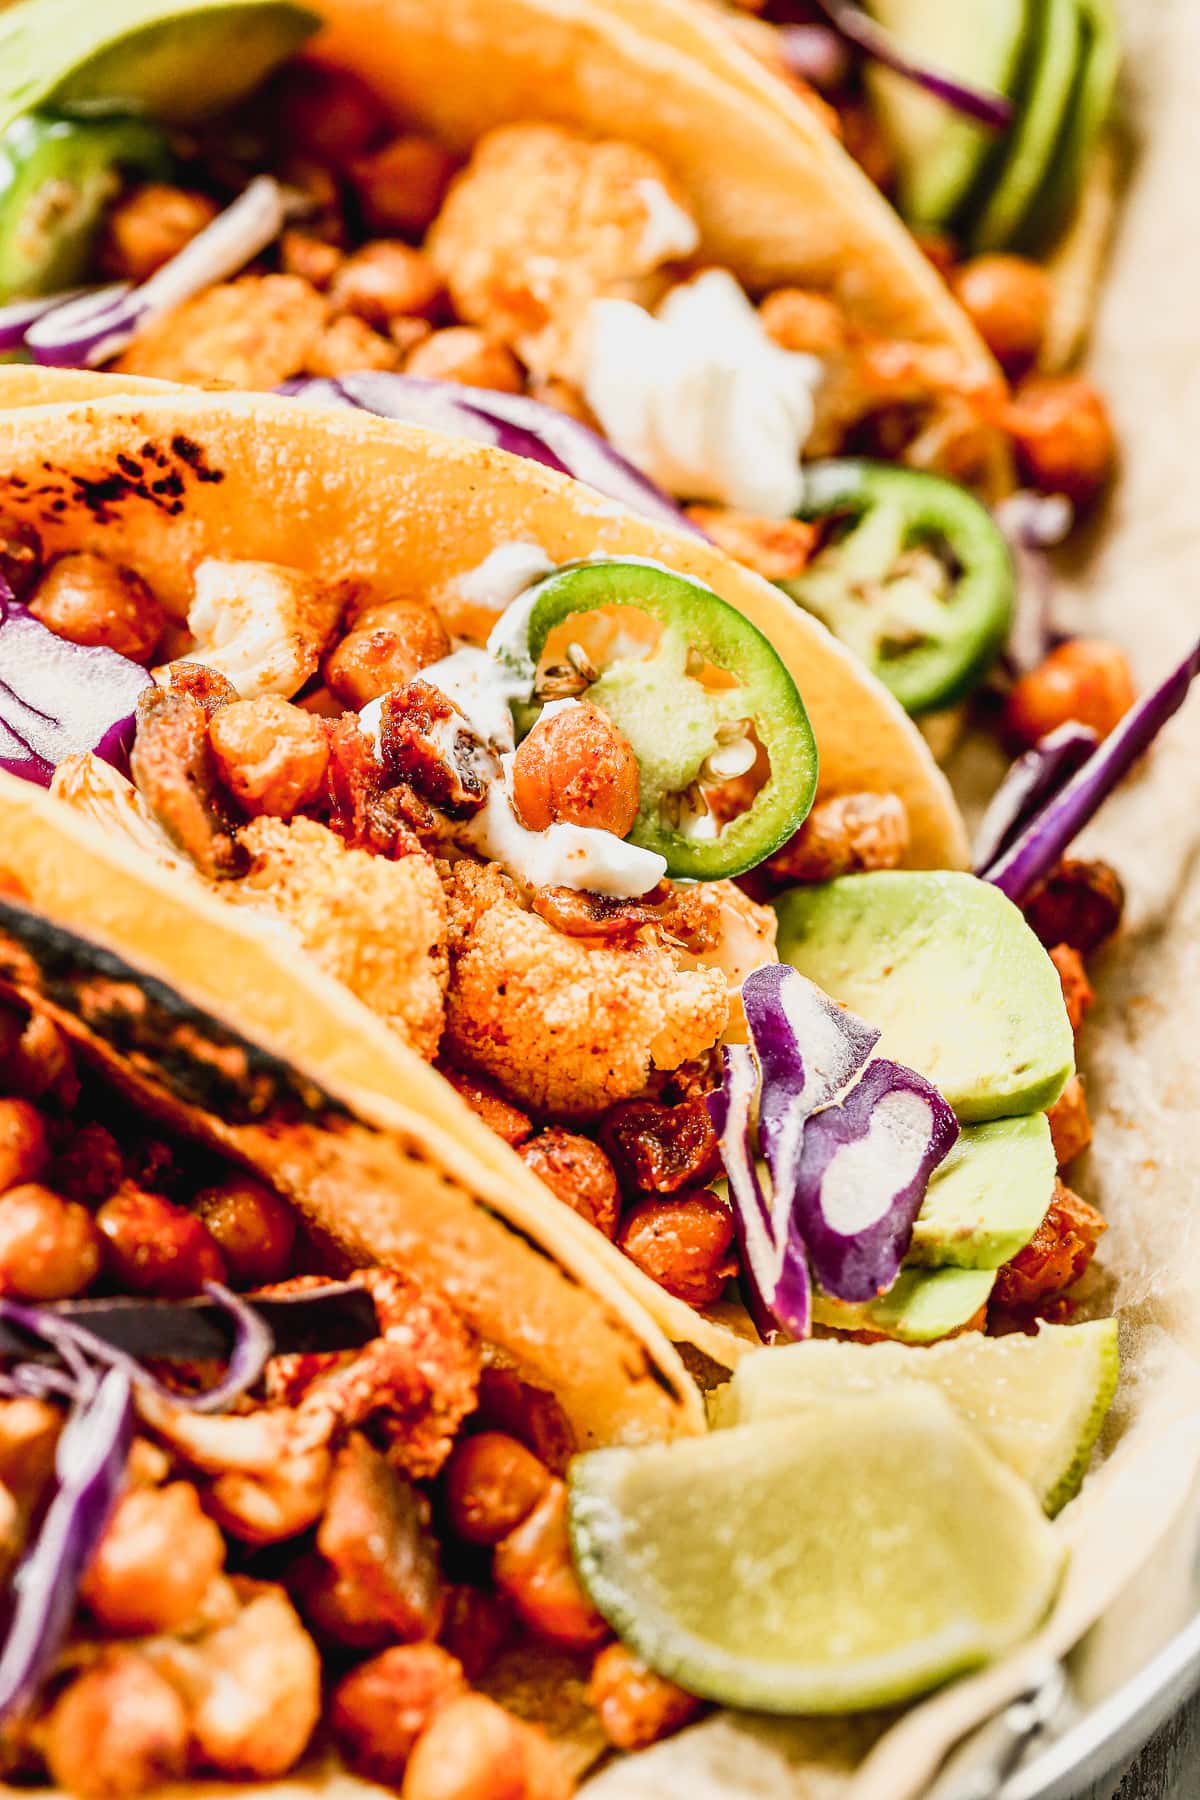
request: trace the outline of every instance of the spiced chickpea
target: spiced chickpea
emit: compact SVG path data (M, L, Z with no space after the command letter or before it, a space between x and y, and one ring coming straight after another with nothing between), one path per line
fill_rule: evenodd
M1078 1033L1084 1018L1094 999L1094 992L1088 979L1080 952L1068 943L1060 943L1050 947L1049 954L1059 976L1066 1008L1073 1032Z
M620 1191L613 1166L605 1152L591 1140L557 1127L550 1127L521 1146L518 1153L527 1166L556 1196L610 1239L615 1237L620 1214Z
M87 1123L74 1130L65 1144L55 1156L51 1170L51 1184L68 1199L95 1206L116 1190L124 1176L124 1159L118 1142L106 1128L96 1123Z
M93 552L68 552L54 561L37 586L29 602L30 613L56 635L78 645L107 647L141 664L149 661L166 623L164 610L145 582L135 572Z
M104 1268L120 1289L156 1297L185 1298L202 1292L205 1281L225 1281L227 1273L224 1260L216 1242L201 1219L161 1196L126 1182L101 1207L95 1220L103 1239Z
M178 1631L196 1618L207 1590L224 1565L225 1547L221 1532L201 1508L196 1488L189 1482L177 1481L161 1486L137 1486L121 1497L81 1582L80 1596L103 1631L116 1635L144 1635Z
M962 264L950 277L954 293L997 360L1010 376L1022 374L1038 361L1053 301L1052 281L1041 266L1027 258L1010 254L984 254Z
M30 1181L0 1194L0 1292L28 1300L49 1301L69 1298L83 1292L97 1277L101 1264L101 1243L91 1216L81 1205L64 1199L46 1186Z
M1092 1139L1092 1128L1082 1080L1077 1074L1070 1078L1058 1099L1047 1113L1055 1155L1059 1169L1063 1169L1087 1148Z
M454 169L454 158L433 139L407 134L396 137L371 154L355 159L348 172L366 225L372 232L422 238L439 212Z
M0 514L0 574L8 583L16 599L23 601L40 574L42 558L42 546L40 536L32 525L8 515Z
M436 1644L412 1644L393 1647L359 1665L338 1683L331 1700L330 1721L336 1741L350 1765L376 1781L395 1785L401 1781L414 1745L439 1708L467 1691L463 1669L455 1657Z
M52 1705L41 1729L42 1750L53 1783L82 1800L118 1800L143 1793L184 1774L190 1730L184 1701L168 1680L157 1672L147 1658L133 1650L109 1650L68 1684Z
M560 1753L540 1729L523 1721L483 1695L471 1693L452 1700L438 1710L410 1756L401 1791L402 1800L570 1800L574 1786Z
M1078 376L1034 376L1021 383L1007 410L1007 422L1025 479L1042 492L1062 492L1081 510L1094 502L1111 476L1116 454L1115 436L1109 412L1099 392L1090 382Z
M328 288L343 262L343 255L338 246L297 228L290 228L283 233L280 242L280 266L284 273L296 275L322 291Z
M375 326L386 326L392 318L402 316L430 317L437 311L443 292L441 279L431 260L420 251L395 240L378 240L366 245L343 261L328 289L333 307L356 314Z
M296 1235L295 1218L285 1202L268 1186L246 1177L235 1177L223 1184L207 1188L196 1195L194 1207L221 1251L234 1286L250 1288L281 1280L287 1274Z
M1056 646L1038 666L1015 682L1005 706L1005 730L1015 746L1025 749L1062 724L1072 720L1092 728L1100 738L1108 735L1134 703L1135 691L1128 660L1120 648L1102 639L1075 638Z
M328 731L320 719L274 694L235 702L216 711L210 722L208 735L219 778L248 813L289 819L321 791L329 758Z
M760 307L761 322L768 336L784 349L822 356L833 356L843 348L846 338L846 322L840 308L829 296L810 290L789 287L777 289L767 295Z
M99 253L100 263L105 272L115 279L143 282L185 248L217 216L218 206L209 196L165 183L153 182L136 186L109 211Z
M1022 900L1021 906L1027 921L1043 944L1049 947L1071 946L1082 956L1088 956L1118 929L1125 905L1124 887L1116 871L1101 859L1063 858L1046 879Z
M566 1519L566 1484L555 1477L525 1519L496 1544L493 1571L496 1586L509 1598L522 1622L531 1631L565 1648L584 1649L600 1644L609 1631L587 1596L572 1565Z
M450 640L434 609L416 599L399 599L366 608L353 620L351 630L324 659L323 674L326 683L344 704L356 710L391 689L406 684L421 670L450 653Z
M668 1198L643 1200L626 1215L617 1237L618 1246L648 1275L673 1295L698 1307L716 1300L737 1266L733 1245L733 1221L730 1211L707 1189L693 1189Z
M587 1694L611 1743L626 1752L640 1749L677 1730L698 1714L703 1704L672 1681L655 1673L631 1650L619 1642L601 1649L593 1665Z
M606 830L623 839L634 824L640 803L640 769L628 740L598 707L583 702L568 705L539 722L519 746L512 767L512 795L518 818L531 830L540 831L557 822Z
M274 84L273 100L281 144L294 154L306 156L321 164L340 169L365 152L384 135L387 127L386 111L367 83L351 71L308 58L297 58L287 63Z
M34 1180L43 1173L49 1154L45 1127L41 1114L29 1101L18 1099L0 1099L0 1192Z
M452 1531L467 1542L494 1546L527 1517L549 1488L552 1478L549 1471L521 1442L503 1432L487 1431L458 1439L445 1470L445 1502Z
M512 393L523 392L524 380L520 364L505 344L474 328L462 326L452 326L432 333L420 341L409 353L405 366L406 374L425 379L454 381L465 385Z
M464 1583L451 1585L446 1590L440 1641L460 1661L469 1680L475 1682L484 1674L512 1638L514 1629L513 1609L507 1599L496 1591Z

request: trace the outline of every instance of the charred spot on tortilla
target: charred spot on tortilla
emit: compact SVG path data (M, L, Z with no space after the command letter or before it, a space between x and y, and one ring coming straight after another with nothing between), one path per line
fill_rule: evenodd
M114 953L76 935L7 898L0 895L0 980L28 1001L49 1006L66 1019L78 1021L97 1042L127 1064L153 1076L177 1102L215 1114L234 1126L270 1117L284 1124L306 1119L326 1125L350 1117L345 1106L315 1083L161 982L130 965Z
M133 500L143 500L170 518L182 514L188 481L211 485L225 481L225 471L210 464L204 447L184 434L174 433L169 441L169 448L150 440L143 442L137 455L118 451L113 465L86 476L44 460L41 468L53 478L32 491L46 501L45 511L60 516L71 504L87 512L97 524L113 523L123 505ZM0 489L27 491L29 481L18 475L0 476Z

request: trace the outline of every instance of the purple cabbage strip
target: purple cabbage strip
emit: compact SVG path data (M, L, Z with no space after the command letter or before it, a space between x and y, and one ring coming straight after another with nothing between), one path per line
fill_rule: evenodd
M975 872L982 877L1012 842L1017 834L1089 758L1099 742L1095 731L1072 720L1056 728L1014 761L990 802L978 828L974 850Z
M475 440L542 464L581 481L645 517L698 536L704 536L671 499L597 433L565 413L525 396L371 370L338 378L295 378L281 385L280 393L320 404L349 406L387 418Z
M840 1300L864 1303L890 1287L899 1273L932 1171L943 1161L959 1135L959 1126L950 1105L924 1077L887 1059L875 1058L843 1100L814 1114L806 1124L795 1193L795 1222L807 1248L813 1273L823 1289Z
M77 299L88 290L77 289L49 296L11 301L0 307L0 352L9 352L23 348L28 329L45 314Z
M112 1368L73 1410L58 1440L55 1465L57 1486L37 1536L21 1560L13 1582L15 1603L0 1659L0 1720L28 1705L57 1657L73 1620L80 1580L98 1544L123 1485L133 1433L132 1385L125 1371Z
M922 65L908 52L854 0L815 0L835 30L867 57L917 85L956 111L993 130L1006 130L1013 122L1014 110L1010 101L997 93L979 89L945 72Z
M75 645L42 625L0 577L0 769L47 788L58 764L71 755L89 751L126 772L136 730L135 711L137 696L153 682L146 669L108 648Z
M0 1297L0 1318L51 1347L68 1367L77 1381L86 1376L89 1363L122 1372L132 1384L146 1388L184 1409L204 1413L223 1410L255 1384L274 1351L273 1334L251 1304L216 1281L205 1283L205 1293L229 1314L234 1331L225 1374L213 1387L196 1394L183 1395L155 1379L138 1359L78 1322L49 1308L32 1306Z
M1159 685L1142 697L1096 748L1068 782L1060 788L1031 816L1005 850L980 874L1018 904L1052 869L1109 795L1148 748L1163 726L1181 708L1200 669L1200 643L1198 639L1181 661Z
M1054 646L1067 638L1057 627L1054 615L1054 577L1047 551L1067 538L1073 523L1075 510L1063 494L1040 495L1030 490L1019 490L1000 501L993 510L994 519L1009 545L1016 573L1016 605L998 673L1014 679L1036 668Z
M811 1290L803 1244L789 1242L785 1233L781 1247L778 1220L773 1218L759 1179L754 1152L752 1117L758 1078L754 1056L746 1045L733 1045L723 1049L723 1087L708 1096L708 1110L721 1144L739 1254L740 1282L748 1313L763 1343L771 1344L782 1328L798 1339L807 1335L810 1326Z
M821 92L834 91L845 83L850 73L851 59L845 38L830 26L797 23L780 25L776 29L776 37L785 65L790 73Z

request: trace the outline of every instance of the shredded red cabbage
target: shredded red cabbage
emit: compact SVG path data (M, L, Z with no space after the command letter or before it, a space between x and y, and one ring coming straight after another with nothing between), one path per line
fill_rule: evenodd
M880 1035L874 1027L843 1010L789 965L773 965L748 975L742 990L751 1044L725 1049L723 1086L707 1102L720 1141L740 1256L743 1292L754 1325L766 1343L783 1331L798 1339L810 1329L811 1275L829 1293L843 1300L866 1301L891 1286L899 1272L929 1180L957 1138L958 1124L944 1098L919 1074L872 1054ZM766 1192L757 1155L761 1154L771 1180Z
M14 1606L0 1658L0 1720L30 1705L65 1642L74 1615L79 1582L99 1542L122 1487L133 1434L132 1384L125 1370L111 1369L77 1400L59 1437L55 1462L56 1489L39 1530L23 1556L13 1579Z
M994 519L1009 545L1016 573L1016 603L1001 661L1003 674L1015 679L1037 667L1056 644L1065 640L1065 635L1057 626L1054 615L1054 576L1046 551L1066 539L1073 523L1074 509L1065 495L1042 495L1029 490L1019 490L1001 501L993 510Z
M844 85L850 72L851 59L845 37L830 26L803 23L780 25L776 33L783 59L790 73L822 92L832 91Z
M990 802L977 831L974 849L975 873L983 875L1033 817L1089 757L1099 741L1095 732L1086 726L1072 721L1056 728L1014 761Z
M1166 678L1133 706L1112 732L1098 745L1065 784L1055 784L997 857L976 871L1018 904L1054 867L1103 802L1145 752L1164 725L1184 704L1192 683L1200 672L1200 639Z
M479 441L537 462L578 479L643 516L699 536L704 536L672 500L597 433L559 410L525 396L384 372L373 371L336 378L295 378L283 384L278 392L316 404L353 407L387 418Z
M977 88L946 72L921 64L854 0L815 0L835 30L864 55L918 86L956 111L993 130L1005 130L1011 125L1014 115L1013 103L999 94Z
M76 645L57 636L33 617L0 576L0 768L42 786L49 786L56 766L68 756L90 751L125 772L135 733L135 708L138 695L153 682L145 669L109 648Z

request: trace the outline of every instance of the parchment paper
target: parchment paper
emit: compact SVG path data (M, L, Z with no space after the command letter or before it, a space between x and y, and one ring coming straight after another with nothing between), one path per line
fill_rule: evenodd
M1098 1314L1120 1309L1123 1378L1095 1466L1082 1494L1057 1521L1073 1552L1059 1604L1040 1636L1001 1664L954 1685L900 1716L781 1723L721 1714L639 1757L603 1770L586 1789L597 1800L916 1800L958 1738L1021 1691L1046 1657L1067 1651L1113 1601L1180 1518L1200 1468L1200 694L1196 694L1134 779L1111 799L1079 849L1111 860L1125 879L1129 900L1125 926L1092 971L1099 998L1079 1045L1095 1130L1094 1149L1071 1168L1071 1181L1110 1221L1088 1307ZM1195 0L1126 0L1125 108L1133 167L1088 361L1111 401L1123 449L1123 471L1114 497L1062 574L1061 608L1072 628L1112 637L1127 647L1143 686L1158 678L1200 631L1200 486L1195 473L1200 434L1200 105L1200 7ZM992 745L969 740L951 772L970 815L1003 766Z

